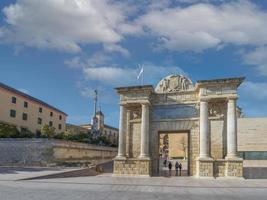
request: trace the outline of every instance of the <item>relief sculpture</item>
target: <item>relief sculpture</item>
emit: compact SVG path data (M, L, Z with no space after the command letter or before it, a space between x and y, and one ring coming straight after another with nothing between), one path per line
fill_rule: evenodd
M186 91L192 89L193 87L192 81L184 76L180 75L171 75L167 77L166 77L160 81L155 90L158 93L167 93L181 91Z

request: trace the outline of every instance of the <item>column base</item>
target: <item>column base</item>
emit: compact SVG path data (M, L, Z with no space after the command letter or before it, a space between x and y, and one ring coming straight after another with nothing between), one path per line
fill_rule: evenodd
M126 156L123 156L119 155L117 156L112 160L126 160Z
M238 157L238 155L227 155L225 158L225 160L244 160L242 158Z
M142 155L137 158L140 160L151 160L149 156L147 155Z
M226 159L218 159L214 161L214 176L217 177L227 177L242 178L243 176L243 159L241 158L235 158L237 159L232 158L228 158Z
M243 159L241 158L227 158L226 161L226 176L229 177L243 177Z
M197 171L196 176L199 177L214 177L213 169L213 165L214 161L213 158L207 157L199 157L196 161L196 165Z

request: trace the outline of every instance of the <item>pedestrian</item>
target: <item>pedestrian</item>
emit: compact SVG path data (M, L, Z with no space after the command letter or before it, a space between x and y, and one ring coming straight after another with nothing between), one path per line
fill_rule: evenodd
M165 168L167 164L167 162L166 158L163 163L164 165Z
M179 165L180 175L181 177L182 166L181 162Z
M176 176L178 176L178 172L179 164L177 160L175 164Z
M169 174L171 177L172 164L170 160L168 166L169 170Z

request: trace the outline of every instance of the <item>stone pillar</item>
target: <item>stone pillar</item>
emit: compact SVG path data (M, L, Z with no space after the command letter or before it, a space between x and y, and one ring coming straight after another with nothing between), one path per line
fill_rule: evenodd
M210 150L209 146L210 142L210 130L208 106L208 100L206 99L201 99L200 102L200 118L199 125L200 129L199 134L200 134L199 139L199 156L196 163L197 176L200 177L213 177L214 173L213 172L213 160L210 156Z
M130 130L131 132L130 125L130 119L131 111L129 110L127 110L127 118L126 116L127 123L126 138L126 157L129 157L130 155L130 145L131 147L130 140L131 140L130 135Z
M230 98L228 99L227 112L227 154L226 158L237 158L237 125L236 106L236 98Z
M118 153L117 158L125 158L126 152L125 153L126 149L126 128L127 124L126 119L126 110L125 106L121 105L120 106L120 112L119 129L119 138Z
M147 104L142 104L142 110L141 127L141 149L139 158L149 158L149 105Z
M210 137L209 132L209 127L208 110L208 101L206 100L201 100L200 103L200 125L199 123L200 129L200 138L199 142L200 148L199 158L201 159L210 158L209 145L209 141Z

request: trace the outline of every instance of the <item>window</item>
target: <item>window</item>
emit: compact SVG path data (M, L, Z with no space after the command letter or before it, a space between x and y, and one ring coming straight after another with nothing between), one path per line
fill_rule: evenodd
M50 116L52 117L53 116L53 112L50 112Z
M12 103L16 104L16 97L12 97Z
M38 124L42 124L42 118L38 118Z
M27 114L25 113L22 114L22 119L25 121L27 121Z
M52 127L53 126L53 122L51 121L49 121L49 126Z
M39 113L42 113L42 109L43 108L39 107Z
M24 101L24 108L28 108L28 102Z
M15 118L16 116L16 111L14 110L10 110L10 117L11 117Z
M63 119L62 118L61 114L60 116L59 114L59 120Z
M62 129L62 125L60 123L58 126L59 131L60 130Z

